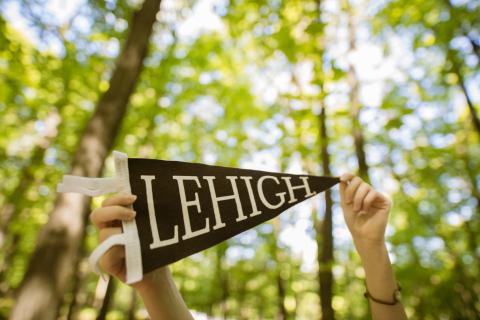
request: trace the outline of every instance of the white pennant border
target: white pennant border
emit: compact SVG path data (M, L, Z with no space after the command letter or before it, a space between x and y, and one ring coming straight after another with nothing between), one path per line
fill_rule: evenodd
M96 196L113 192L118 192L124 194L131 194L131 189L129 179L128 158L127 154L117 151L113 151L114 160L116 173L116 177L104 178L96 178L68 175L64 175L62 181L57 186L57 192L71 192L80 193L89 196ZM133 284L143 279L143 268L140 243L136 221L131 221L122 221L123 233L116 235L110 237L96 247L89 258L89 262L93 270L98 274L102 275L98 264L101 257L112 247L116 245L125 245L126 274L126 284Z

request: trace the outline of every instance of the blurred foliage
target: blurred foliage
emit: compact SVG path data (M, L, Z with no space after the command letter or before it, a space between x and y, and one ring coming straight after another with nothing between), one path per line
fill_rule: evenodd
M294 0L164 1L144 68L114 148L132 156L171 159L260 169L320 173L318 122L320 104L327 106L333 174L357 170L352 136L347 76L348 60L357 66L361 91L361 122L372 183L392 196L394 203L388 234L389 247L408 313L414 319L477 319L480 312L480 132L471 124L472 113L480 114L480 1L448 0L324 1ZM11 1L0 1L0 126L0 211L0 318L6 318L13 303L13 293L21 280L40 227L46 222L55 198L55 186L67 169L85 124L92 112L99 95L107 89L109 76L128 27L129 16L141 1L80 1L67 18L47 0ZM171 269L190 309L213 317L239 319L273 319L278 313L278 278L286 284L283 303L290 319L315 319L320 312L315 267L315 237L311 216L323 212L316 202L312 207L297 207L279 218L280 232L274 232L274 223L266 223L226 242L174 264ZM335 264L333 268L335 280L333 306L339 319L368 319L368 306L363 297L363 272L343 225L340 208L334 205ZM102 303L105 284L88 270L84 256L77 272L80 281L77 289L66 293L60 318L94 319ZM139 319L147 317L140 301L131 298L131 288L121 285L116 291L107 319L126 319L130 311ZM358 51L350 53L346 32L347 19L356 20ZM88 225L85 255L97 245L96 229ZM362 66L369 63L373 60L380 77L362 73ZM300 244L290 237L299 227L310 240ZM113 165L109 159L104 175L112 175ZM93 200L96 207L102 198Z

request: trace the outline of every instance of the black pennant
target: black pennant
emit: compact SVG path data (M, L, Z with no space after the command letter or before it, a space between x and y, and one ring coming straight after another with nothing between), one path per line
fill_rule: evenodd
M137 212L136 219L139 234L144 274L215 245L244 231L275 217L292 206L328 189L339 182L339 178L277 173L182 162L135 158L128 158L128 167L131 192L138 196L132 208Z

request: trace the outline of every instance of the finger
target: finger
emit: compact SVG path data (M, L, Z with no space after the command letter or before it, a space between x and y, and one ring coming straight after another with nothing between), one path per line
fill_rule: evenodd
M101 206L104 207L108 206L117 205L126 206L131 204L135 201L137 197L136 195L121 194L117 194L108 198L107 198L103 201Z
M363 201L362 209L367 210L369 209L377 198L378 196L378 194L373 188L369 190Z
M348 182L352 180L355 176L353 173L345 173L340 176L340 181L344 182Z
M379 192L377 192L377 196L372 204L373 207L381 209L390 208L392 204L392 202L390 198Z
M100 208L93 210L90 216L90 219L95 226L100 229L106 226L110 222L117 220L125 220L129 221L133 219L136 214L134 210L122 206L116 205L109 206Z
M362 183L357 189L354 195L353 203L353 207L354 211L359 211L362 207L363 201L368 192L372 189L371 188L367 183Z
M360 177L356 176L350 181L350 182L346 189L346 193L345 194L346 198L346 202L349 204L352 203L354 194L363 181Z
M344 204L346 199L346 189L350 182L355 176L354 174L350 173L345 173L340 176L340 193L341 203Z
M116 228L104 228L99 231L99 241L102 242L106 240L108 238L113 235L120 234L122 233L122 229L120 228L114 227Z

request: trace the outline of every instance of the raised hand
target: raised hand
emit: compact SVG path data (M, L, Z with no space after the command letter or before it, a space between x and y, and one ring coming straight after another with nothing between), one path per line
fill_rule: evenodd
M155 270L144 275L142 280L132 285L141 296L152 320L194 320L183 300L173 280L168 267L163 267ZM102 204L101 208L96 209L90 214L90 219L99 231L99 240L102 242L109 237L122 232L121 223L122 220L133 220L136 214L133 210L127 207L136 200L136 196L120 194L117 194L106 199ZM105 253L100 260L100 266L102 270L124 282L126 277L125 250L123 246L114 246Z
M104 200L101 207L94 210L90 215L90 219L99 231L99 239L101 243L109 237L113 235L122 233L121 222L123 220L133 220L136 214L133 210L126 207L134 202L137 196L121 194L118 194ZM125 250L123 246L114 246L103 255L99 263L102 270L124 282L126 278L125 255Z
M403 305L400 301L394 299L395 293L399 290L388 254L384 236L392 201L374 189L360 178L352 174L348 173L341 176L340 191L341 205L346 223L352 235L355 246L360 256L365 272L366 284L371 310L372 319L403 320L407 318Z
M391 202L387 197L375 190L368 184L359 177L347 172L340 177L341 182L340 187L341 206L343 210L346 223L352 235L354 241L356 245L360 243L370 242L375 243L383 243L385 231L391 206Z

